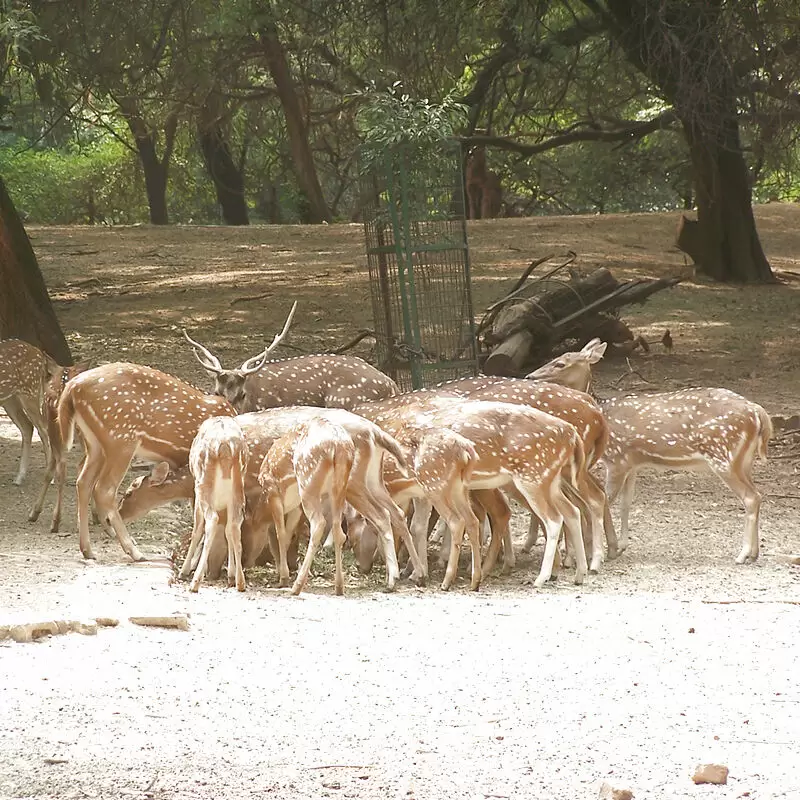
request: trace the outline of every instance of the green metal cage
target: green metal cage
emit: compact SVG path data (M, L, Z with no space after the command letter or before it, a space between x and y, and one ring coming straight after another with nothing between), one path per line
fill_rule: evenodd
M431 145L403 144L387 150L362 176L362 197L366 243L379 366L405 390L432 386L444 381L477 374L478 366L465 213L461 147L457 141Z

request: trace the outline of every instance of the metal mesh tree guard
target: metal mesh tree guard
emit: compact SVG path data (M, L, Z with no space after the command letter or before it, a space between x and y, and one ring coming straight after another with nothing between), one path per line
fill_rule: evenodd
M459 142L432 145L404 144L386 150L362 176L362 196L367 255L379 366L405 390L431 386L446 380L477 374L478 369L465 217L461 151Z

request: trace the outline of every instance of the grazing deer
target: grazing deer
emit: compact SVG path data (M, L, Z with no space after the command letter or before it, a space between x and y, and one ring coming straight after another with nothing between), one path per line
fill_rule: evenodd
M218 358L205 347L194 340L184 331L184 336L194 349L195 357L211 377L215 379L215 393L226 398L239 413L287 405L351 408L361 402L396 395L400 390L393 380L360 358L347 355L312 355L268 362L267 357L280 343L288 332L296 307L295 302L281 332L275 336L273 342L259 354L246 360L238 369L228 370L223 368Z
M68 382L58 403L58 419L61 438L67 451L72 448L76 428L80 431L86 453L77 481L79 542L82 554L87 559L94 558L90 539L88 515L91 496L102 519L110 523L124 551L135 561L145 560L130 536L116 506L116 494L134 456L153 463L165 461L175 468L187 464L191 444L202 422L211 416L234 416L234 411L225 399L208 395L172 376L149 367L128 363L113 363L85 371Z
M293 531L287 534L285 519L287 513L301 508L310 522L310 539L304 559L292 588L292 594L299 594L306 585L313 560L326 535L326 519L323 498L328 497L335 557L335 594L342 595L344 591L342 552L346 538L342 525L348 485L356 454L355 444L345 429L324 419L313 419L299 425L289 433L277 440L263 461L259 476L263 492L262 502L269 508L276 530L281 554L288 548L288 539Z
M344 431L353 443L354 458L346 484L344 499L374 526L382 539L387 571L387 590L392 591L399 576L394 536L405 544L417 575L424 575L422 565L404 517L387 490L382 476L384 455L388 453L402 468L405 463L404 453L396 441L377 426L362 417L342 409L319 409L313 420L322 420ZM258 479L265 490L265 496L260 504L261 514L277 512L278 506L274 499L276 495L280 497L287 520L283 535L278 534L280 586L288 586L289 578L286 550L295 525L305 505L302 498L309 498L312 489L301 491L302 486L313 477L314 482L322 481L334 466L329 457L320 468L322 472L318 475L312 467L306 465L298 474L295 459L295 448L302 431L290 433L274 444L265 457ZM324 449L326 427L318 427L313 430L318 454ZM303 589L298 577L291 591L298 593ZM309 548L313 547L315 531L319 532L318 521L317 528L313 528ZM306 449L304 457L307 465L311 457ZM341 519L341 513L334 511L333 517ZM259 528L259 517L254 524Z
M244 478L249 456L247 443L241 428L232 417L212 417L202 423L192 443L189 456L189 468L194 480L194 522L192 538L180 575L185 578L193 568L200 543L204 539L202 550L190 586L190 592L197 592L205 575L210 552L223 524L228 556L228 583L241 591L245 591L245 580L242 564L241 527L245 511L245 487ZM220 515L224 510L225 520L222 524Z
M33 429L37 430L45 451L47 460L50 461L49 440L45 409L45 389L51 376L60 369L53 359L38 348L22 340L9 339L0 341L0 402L11 420L20 431L22 438L22 448L18 472L12 483L21 485L27 473L31 454Z
M277 540L269 537L271 519L261 524L254 524L252 510L262 494L258 480L258 473L264 457L276 439L288 432L299 423L312 418L319 413L319 409L310 407L285 407L241 414L234 418L244 434L250 455L244 475L246 510L242 530L242 561L245 568L255 565L263 556L265 549L270 551L276 564L278 560ZM125 523L138 519L153 508L180 500L193 500L195 487L188 464L173 470L166 461L155 465L150 473L136 477L128 487L119 505L119 513ZM206 574L213 579L219 574L227 551L221 547L212 548Z
M474 400L489 400L530 406L574 425L582 440L587 467L578 475L576 486L580 496L587 504L587 518L591 547L590 572L599 572L603 561L603 545L600 524L604 519L610 559L617 556L616 535L607 510L607 501L602 487L588 471L604 453L608 440L608 427L600 407L588 394L549 382L491 376L481 376L453 381L437 387L439 391L456 394ZM501 539L497 538L490 547L484 569L489 570L494 566ZM532 523L533 538L538 527L533 518ZM532 543L530 533L525 547L529 550Z
M359 411L381 425L391 416L390 426L398 431L397 436L402 442L406 432L421 428L447 428L473 443L477 457L467 481L469 490L513 487L526 504L543 522L548 537L540 573L535 582L537 588L549 579L553 568L555 550L563 522L576 556L575 583L582 583L587 570L585 553L580 533L580 516L576 507L562 494L562 479L574 484L578 475L586 468L582 441L574 426L537 409L508 403L473 400L439 395L435 392L421 392L408 395L404 405L396 398L359 407ZM453 538L448 568L451 573L457 568L457 555L461 540ZM425 537L416 541L418 552L425 549ZM419 536L424 527L416 524L414 528ZM428 536L426 523L423 536ZM455 554L456 563L450 569Z
M758 530L761 495L753 484L752 471L756 458L766 459L768 442L772 434L772 424L768 413L759 405L728 390L716 388L695 388L668 392L627 396L599 401L609 426L609 442L602 459L607 471L606 492L609 503L621 494L619 549L624 550L628 543L628 518L634 492L636 471L648 466L679 470L706 466L724 482L742 501L746 514L742 549L736 559L738 564L757 559L759 554L759 537ZM599 340L593 340L579 352L568 353L550 362L532 374L546 373L549 379L587 391L591 383L591 364L598 360Z

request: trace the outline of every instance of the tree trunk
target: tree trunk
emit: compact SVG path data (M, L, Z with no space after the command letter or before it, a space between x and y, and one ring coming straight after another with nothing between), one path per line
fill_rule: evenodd
M0 338L19 338L39 347L53 357L59 364L67 366L73 363L70 351L53 309L30 241L3 182L0 177Z
M736 146L732 147L708 141L686 130L695 178L699 247L698 271L720 282L762 283L774 280L771 268L761 246L752 209L752 195L748 170L738 139L738 129L735 133Z
M144 120L141 116L135 99L124 97L118 101L122 113L133 136L142 167L144 176L151 224L158 225L168 225L169 220L166 196L169 166L177 125L177 115L173 113L168 115L164 132L164 155L159 159L157 152L157 134Z
M283 108L294 167L300 190L308 205L307 218L310 223L331 222L331 214L322 191L315 165L300 101L294 86L288 61L275 24L270 19L261 23L259 34L268 68L277 90Z
M201 149L206 167L214 184L217 197L225 223L229 225L249 225L249 217L245 194L243 172L234 160L220 120L217 98L211 94L201 110L198 126L198 132Z
M673 105L682 123L690 151L698 212L698 237L701 241L703 256L698 269L716 280L742 282L767 282L775 280L760 243L752 210L752 190L739 132L739 98L742 92L733 68L734 54L728 51L737 41L728 38L730 20L725 17L727 5L721 2L685 3L645 0L607 0L607 21L611 20L610 34L621 44L628 60L658 87L663 97ZM596 11L596 4L583 1Z
M154 138L151 134L146 139L136 138L136 144L143 170L151 223L155 225L165 225L169 224L168 212L166 198L167 178L167 166L161 163L156 154Z

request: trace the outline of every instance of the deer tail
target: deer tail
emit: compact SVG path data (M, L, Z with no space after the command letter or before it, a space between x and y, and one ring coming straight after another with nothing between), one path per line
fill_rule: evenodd
M407 466L406 458L400 445L395 438L386 433L376 426L373 435L377 446L392 455L404 470Z
M75 419L74 390L74 386L67 385L58 402L57 411L58 424L60 436L66 450L71 450L74 442Z
M758 432L758 439L757 454L760 459L767 460L767 449L768 443L773 434L773 428L770 416L766 410L762 406L757 406Z

